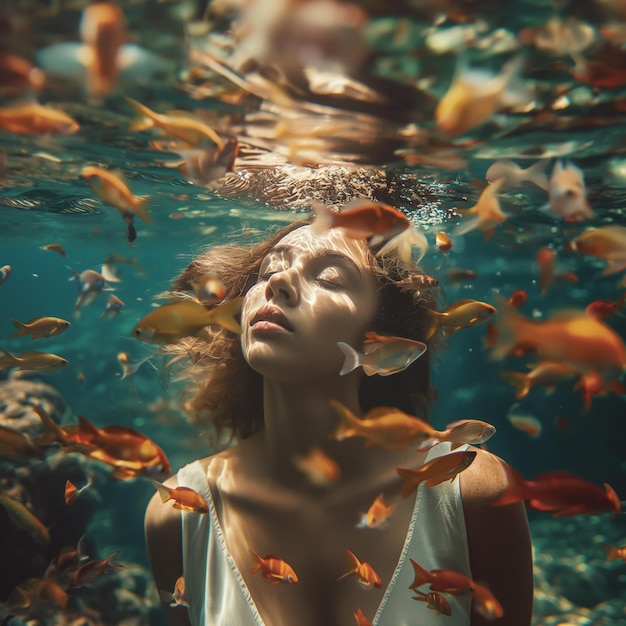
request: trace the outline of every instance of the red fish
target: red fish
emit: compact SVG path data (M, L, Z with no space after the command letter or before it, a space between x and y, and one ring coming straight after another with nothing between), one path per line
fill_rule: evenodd
M616 559L620 559L626 562L626 547L617 548L617 547L607 544L600 544L603 550L605 555L605 563Z
M522 305L526 303L528 297L527 293L523 290L518 290L514 291L508 300L508 304L514 308L518 308L522 306Z
M503 494L491 504L495 506L501 506L524 500L530 508L545 511L554 511L553 517L568 517L583 514L590 515L611 512L613 518L621 511L621 503L616 493L608 484L604 482L604 490L599 487L572 474L557 471L545 473L531 480L525 480L514 468L502 461L509 479L509 485Z
M621 310L626 302L626 291L617 301L598 300L591 302L585 309L585 313L597 319L602 319L614 315L619 315L620 317L624 317Z
M356 612L353 614L355 618L357 626L372 626L372 624L370 620L365 616L360 608L358 608Z
M413 583L408 588L414 591L423 585L429 584L432 591L454 594L464 593L472 590L474 583L472 579L462 573L448 569L436 569L429 571L424 568L411 558L410 561L413 567L415 575Z
M257 558L258 564L252 567L250 571L253 574L260 571L262 576L271 580L272 584L277 584L281 582L291 584L298 582L298 578L295 572L291 566L283 560L277 557L270 555L263 557L259 556L257 553L250 549L249 551Z
M208 506L204 498L194 490L190 488L181 486L172 488L153 480L153 484L157 490L161 498L163 503L171 500L175 501L172 508L203 514L208 512Z

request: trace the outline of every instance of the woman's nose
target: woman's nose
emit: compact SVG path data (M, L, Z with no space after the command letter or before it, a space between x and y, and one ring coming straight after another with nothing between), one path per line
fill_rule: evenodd
M297 287L295 283L296 277L292 274L291 270L285 270L272 274L268 279L266 284L265 295L267 300L282 301L290 306L295 306L299 298Z

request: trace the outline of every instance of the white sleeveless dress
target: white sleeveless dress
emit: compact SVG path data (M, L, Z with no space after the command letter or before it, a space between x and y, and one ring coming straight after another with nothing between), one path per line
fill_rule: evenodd
M471 577L466 531L458 477L429 489L422 482L416 491L415 503L404 546L394 572L372 621L372 626L470 626L471 593L455 596L445 595L452 609L452 616L442 616L427 608L426 603L414 601L408 588L414 579L414 572L409 557L428 570L439 569L452 569ZM177 475L178 485L193 488L205 498L210 509L206 516L182 511L183 573L186 585L186 595L190 605L188 612L192 626L273 626L264 623L246 584L232 557L228 552L206 475L199 462L195 461L180 469ZM450 452L450 444L442 443L428 451L427 461ZM425 584L420 590L428 593L428 588Z

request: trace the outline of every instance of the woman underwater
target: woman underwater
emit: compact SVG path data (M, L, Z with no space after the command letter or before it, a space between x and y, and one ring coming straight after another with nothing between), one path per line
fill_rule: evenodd
M433 291L402 291L395 282L416 272L416 266L405 265L393 255L376 258L364 239L352 239L337 227L318 234L311 225L301 222L288 226L267 241L253 246L219 245L195 259L179 277L175 289L182 291L208 272L215 272L226 289L226 301L242 295L241 336L213 326L209 343L189 339L183 346L193 361L211 366L192 403L195 409L209 414L218 431L231 430L238 440L234 446L185 466L165 484L190 487L202 495L210 506L207 514L176 510L155 495L146 512L147 543L155 581L160 590L172 590L182 573L188 608L166 608L170 624L202 626L353 626L358 610L376 626L418 625L479 626L489 623L529 626L532 612L532 564L530 539L523 502L498 508L490 505L506 488L506 476L497 457L478 448L472 463L453 479L429 488L423 483L405 499L396 468L418 469L426 462L450 452L450 443L440 443L426 452L417 452L414 444L393 451L365 444L359 437L337 441L329 436L338 425L337 401L361 418L373 407L396 407L412 415L424 415L430 396L428 351L403 371L389 376L366 376L360 367L340 376L345 358L337 343L344 342L361 352L365 331L423 341L429 322L423 307L435 307ZM413 561L426 570L451 569L487 587L502 605L503 617L494 621L477 609L473 593L443 594L451 607L448 617L426 606L427 584L412 592L409 588L416 578ZM340 479L323 488L311 482L293 461L319 448L340 466ZM385 528L357 528L358 517L380 495L395 506ZM374 569L382 582L365 591L355 576L342 576L355 566L347 558L347 550ZM271 584L255 554L288 564L296 575L285 584Z

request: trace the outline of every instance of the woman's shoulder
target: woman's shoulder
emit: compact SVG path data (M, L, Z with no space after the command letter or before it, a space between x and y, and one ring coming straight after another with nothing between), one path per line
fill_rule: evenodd
M490 503L501 495L508 488L508 479L504 461L494 454L485 450L473 447L469 449L476 451L476 455L472 463L460 475L461 493L464 506L482 506Z

